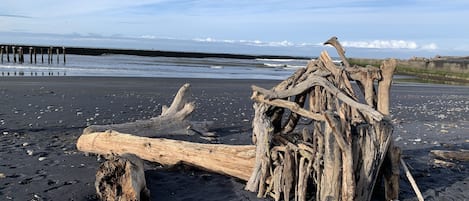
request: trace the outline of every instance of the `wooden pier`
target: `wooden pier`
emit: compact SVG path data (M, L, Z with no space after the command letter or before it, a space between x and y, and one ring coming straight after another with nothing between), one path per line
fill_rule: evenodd
M66 58L65 47L47 47L48 58L47 63L45 63L44 56L44 47L36 46L32 46L10 45L2 44L0 47L0 63L8 65L8 64L23 65L25 64L46 66L51 65L57 65L61 63L66 64ZM13 69L9 70L0 70L1 76L41 76L66 76L66 72L62 72L55 70L36 71L34 70L26 71L19 69ZM41 55L41 59L38 65L37 57L38 51ZM54 64L54 49L56 54L56 61ZM60 60L60 53L63 57L63 61ZM10 60L11 55L14 59ZM27 60L29 57L29 61Z
M41 64L44 64L44 52L43 47L34 46L24 47L26 46L6 45L2 45L0 51L0 61L3 65L3 63L9 63L22 64L26 62L25 59L25 49L29 50L26 54L29 54L29 64L37 64L37 52L38 49L41 55ZM60 54L61 54L60 50L62 50L63 64L67 63L66 62L66 54L65 47L51 47L53 46L47 48L48 58L48 64L53 64L54 62L53 57L54 59L54 49L56 54L56 64L60 64ZM10 60L10 53L13 57L13 61Z

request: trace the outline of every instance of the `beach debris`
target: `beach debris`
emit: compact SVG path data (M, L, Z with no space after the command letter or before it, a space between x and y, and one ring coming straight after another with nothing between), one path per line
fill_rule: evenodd
M441 159L450 160L465 161L469 161L469 150L450 151L448 150L431 150L430 153L436 157Z
M143 161L134 154L123 154L119 156L110 155L106 161L100 165L96 174L95 188L99 199L103 201L130 200L141 201L150 201L150 191L147 189L143 165Z
M34 153L34 151L30 149L26 150L26 153L30 156L32 156Z
M397 137L393 140L396 142L403 140L404 139L400 136Z
M6 177L4 173L0 173L0 179L6 178Z
M402 165L406 176L411 184L412 187L416 195L418 200L420 201L424 201L423 195L422 194L415 181L404 160L401 157L400 161L401 165Z
M39 157L38 159L39 161L43 161L47 159L47 157Z
M433 163L435 167L439 167L450 168L456 167L456 164L451 162L446 161L438 159L433 159Z
M449 131L444 129L442 129L441 128L440 133L446 134L450 132Z
M336 66L326 51L322 52L318 59L310 61L305 68L300 68L290 77L271 89L252 86L255 113L253 121L253 129L252 140L255 145L239 145L205 144L158 138L152 138L174 130L174 125L185 133L189 130L201 133L190 124L181 124L192 111L194 106L193 102L181 101L189 85L184 85L179 91L170 107L164 107L160 116L146 120L114 125L91 126L85 129L77 142L78 150L91 153L120 155L130 152L143 159L170 166L181 163L232 176L247 181L245 189L257 193L258 197L272 196L276 200L308 200L313 196L315 200L370 200L379 176L384 178L385 200L397 200L399 192L399 169L402 163L400 150L393 142L393 125L390 118L389 103L390 87L397 60L392 59L384 61L380 67L368 67L352 66L348 63L343 49L335 36L325 43L335 47L344 65ZM359 86L361 94L357 95L350 81L355 81Z

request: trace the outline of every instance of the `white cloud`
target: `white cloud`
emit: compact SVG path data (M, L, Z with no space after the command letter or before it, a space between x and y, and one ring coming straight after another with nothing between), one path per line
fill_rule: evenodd
M437 45L434 43L420 45L415 42L416 41L396 40L374 40L370 41L345 41L341 43L345 47L364 48L385 49L409 49L413 50L414 49L433 50L438 49Z
M438 49L438 46L434 43L429 43L431 44L424 45L423 44L422 49L429 50L434 50Z
M285 47L298 46L298 45L292 42L286 40L282 41L266 42L267 41L253 40L221 40L208 37L206 38L197 38L193 39L194 41L203 42L209 42L228 43L237 43L246 45L259 46L279 47ZM302 45L301 43L300 46Z

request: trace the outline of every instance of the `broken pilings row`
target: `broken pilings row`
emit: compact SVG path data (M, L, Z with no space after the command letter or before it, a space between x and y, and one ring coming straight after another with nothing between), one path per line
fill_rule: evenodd
M41 63L44 63L44 53L48 52L47 53L47 63L50 64L54 63L54 48L56 55L56 63L59 64L60 62L60 49L62 49L63 63L66 64L66 54L65 47L51 47L46 48L40 47L29 47L29 63L32 64L32 63L37 64L37 52L40 52L41 56ZM27 49L21 46L9 45L2 45L0 48L0 62L3 63L5 62L10 63L10 62L22 64L25 63L24 54L24 49ZM10 53L12 56L12 62L10 59ZM46 51L43 50L46 49ZM33 58L34 55L34 60ZM11 49L11 53L10 52Z
M65 72L55 72L51 71L47 72L34 72L32 71L28 73L29 72L19 71L12 71L14 72L8 71L2 71L1 74L2 77L9 76L45 76L67 76L67 73Z

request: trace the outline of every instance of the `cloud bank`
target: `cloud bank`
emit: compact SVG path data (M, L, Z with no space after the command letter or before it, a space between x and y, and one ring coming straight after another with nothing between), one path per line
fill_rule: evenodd
M378 49L396 49L419 50L425 50L430 51L439 49L435 43L419 44L415 41L399 40L372 40L370 41L345 41L340 43L345 47L357 48ZM296 43L285 40L283 41L275 41L271 42L256 40L224 40L207 37L208 38L197 38L192 40L200 42L227 43L235 43L247 45L257 46L280 47L299 47L318 46L322 46L322 43Z
M226 43L238 43L247 45L258 46L280 47L287 47L300 46L292 42L286 40L280 41L269 42L257 40L225 40L215 39L208 37L206 38L197 38L193 39L194 41L203 42L207 42Z
M380 49L408 49L415 50L419 49L424 50L434 50L438 49L438 47L435 43L423 44L418 44L418 43L414 41L398 40L374 40L370 41L345 41L341 43L345 47L363 48Z

